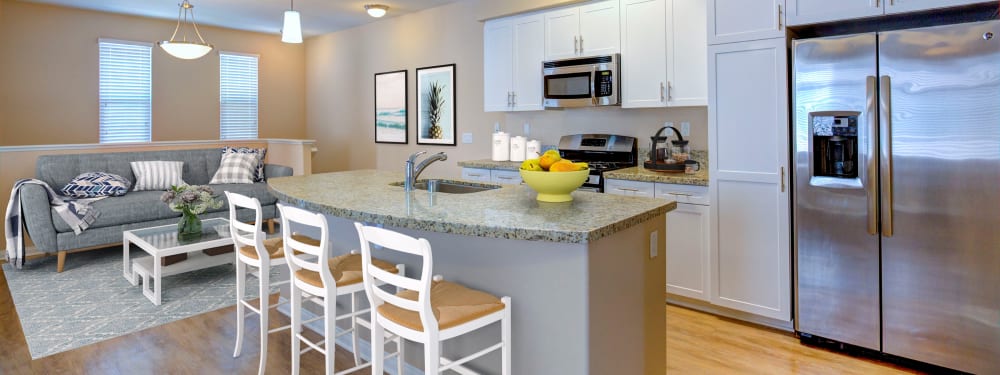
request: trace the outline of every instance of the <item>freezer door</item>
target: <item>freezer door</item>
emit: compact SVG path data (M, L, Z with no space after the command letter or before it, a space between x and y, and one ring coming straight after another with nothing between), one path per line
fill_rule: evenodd
M882 201L883 349L888 353L972 373L1000 374L1000 197L1000 21L976 23L881 33L879 37L880 105L883 110L881 159Z
M876 105L876 35L872 33L839 37L798 40L793 43L793 102L794 110L793 139L795 191L794 221L795 229L796 295L795 324L798 331L876 350L880 350L879 271L879 241L877 223L877 142L875 134L877 124Z

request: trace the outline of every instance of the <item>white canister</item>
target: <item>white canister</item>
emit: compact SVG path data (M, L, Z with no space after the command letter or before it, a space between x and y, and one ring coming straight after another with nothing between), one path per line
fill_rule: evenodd
M526 155L525 151L527 139L522 136L517 136L510 138L510 161L524 161Z
M539 140L529 140L526 144L526 159L530 159L539 158L541 154L541 146Z
M508 161L510 158L510 141L509 134L502 132L493 133L492 144L492 161Z

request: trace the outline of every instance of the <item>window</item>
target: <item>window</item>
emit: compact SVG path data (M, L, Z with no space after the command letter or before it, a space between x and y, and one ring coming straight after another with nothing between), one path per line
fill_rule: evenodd
M133 142L150 142L151 136L151 44L147 43L104 39L99 39L99 103L100 143Z
M220 139L253 139L258 137L258 56L225 52L221 52L220 57Z

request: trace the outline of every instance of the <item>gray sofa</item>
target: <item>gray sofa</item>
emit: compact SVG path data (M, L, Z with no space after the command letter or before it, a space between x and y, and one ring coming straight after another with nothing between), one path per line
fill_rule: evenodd
M39 251L58 254L58 272L62 272L66 253L70 251L98 248L122 243L122 232L126 230L178 223L180 213L171 211L159 198L163 191L131 191L124 196L107 198L94 202L91 207L99 212L99 216L88 229L77 235L55 212L50 205L43 187L36 185L27 185L22 188L21 195L23 215L28 234ZM89 172L105 172L119 175L135 183L135 178L129 162L155 160L184 161L182 180L191 185L207 185L218 168L221 160L222 148L208 149L63 155L48 155L39 157L36 166L36 178L44 181L57 192L79 174ZM248 184L226 184L210 185L224 202L224 190L257 198L262 204L264 220L276 218L276 199L268 192L266 183ZM294 172L290 167L266 164L264 172L266 178L289 176ZM228 203L221 208L199 215L203 218L228 217ZM253 220L251 212L238 212L239 220Z

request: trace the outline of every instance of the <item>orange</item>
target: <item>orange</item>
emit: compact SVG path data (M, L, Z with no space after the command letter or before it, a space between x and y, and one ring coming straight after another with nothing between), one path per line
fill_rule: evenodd
M548 170L555 163L563 159L561 157L558 153L558 151L553 150L549 150L544 153L539 159L539 164L543 169Z
M571 162L564 159L559 161L552 164L549 169L550 172L565 172L576 171L580 170L578 166Z

